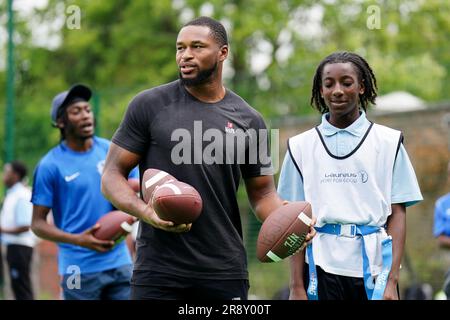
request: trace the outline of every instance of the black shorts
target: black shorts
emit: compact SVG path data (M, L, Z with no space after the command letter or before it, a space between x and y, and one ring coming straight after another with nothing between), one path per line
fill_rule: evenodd
M362 278L344 276L332 274L326 272L318 266L316 266L318 286L318 300L359 300L364 301L368 300L364 284L364 279ZM304 280L305 290L307 290L309 283L309 275L308 264L304 263ZM399 295L399 288L397 285L397 292Z
M140 273L146 272L145 278L146 280L146 285L136 284L133 280L131 286L131 299L134 300L247 300L249 287L249 281L245 279L221 280L223 279L200 279L184 277L151 271L133 271Z

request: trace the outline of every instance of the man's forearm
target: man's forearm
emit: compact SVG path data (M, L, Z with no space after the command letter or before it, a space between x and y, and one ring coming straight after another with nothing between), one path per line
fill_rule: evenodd
M30 228L30 226L20 226L22 227L8 228L1 228L0 231L1 233L8 234L12 234L16 235L20 234L24 232L27 232Z
M102 177L102 192L107 199L118 209L134 216L142 220L141 213L145 211L146 204L137 196L135 191L133 190L125 177L117 171L110 170L105 172Z
M43 220L33 222L31 227L32 231L39 237L43 239L55 242L66 243L72 244L79 245L78 240L78 235L65 232L61 230L55 226L50 224Z
M271 193L262 198L256 203L254 208L255 214L260 221L264 221L271 213L283 205L283 201L278 195L275 191Z

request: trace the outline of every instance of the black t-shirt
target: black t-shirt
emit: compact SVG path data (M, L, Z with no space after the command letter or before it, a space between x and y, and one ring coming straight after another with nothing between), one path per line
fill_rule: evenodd
M155 168L166 171L181 181L192 185L201 195L203 202L203 210L189 232L180 234L163 231L141 222L137 240L137 252L133 282L137 284L145 284L145 271L161 272L181 276L208 279L248 279L246 252L243 245L241 220L236 195L241 175L246 178L273 174L270 158L256 157L255 140L259 141L262 152L268 150L266 137L261 133L266 127L261 115L236 94L227 89L224 99L216 103L204 103L191 96L178 80L161 86L141 92L132 100L122 121L112 140L116 144L142 157L139 166L141 176L146 169ZM247 133L245 143L236 142L235 136L243 132ZM235 140L233 149L223 142L228 140Z

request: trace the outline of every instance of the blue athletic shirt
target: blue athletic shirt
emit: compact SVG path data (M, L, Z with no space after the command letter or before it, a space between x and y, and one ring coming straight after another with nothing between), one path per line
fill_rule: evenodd
M111 203L105 199L101 192L101 175L109 147L110 141L94 136L92 148L85 152L78 152L69 148L64 141L49 151L41 160L35 170L32 199L33 204L51 208L55 225L60 229L66 232L75 234L80 233L93 226L101 216L115 209ZM65 243L58 243L59 250L58 257L59 266L58 271L61 275L73 272L73 266L78 266L81 273L99 272L116 268L124 265L131 264L131 258L125 242L121 242L110 251L102 253L79 246ZM129 176L138 178L137 169Z
M438 238L440 235L450 236L450 192L437 200L435 204L435 213L434 218L433 235Z

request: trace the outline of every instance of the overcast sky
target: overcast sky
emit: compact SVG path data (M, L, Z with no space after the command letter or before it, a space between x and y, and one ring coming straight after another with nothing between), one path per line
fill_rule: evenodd
M23 13L29 13L32 11L34 7L41 8L45 7L47 5L48 1L49 0L13 0L13 8Z

